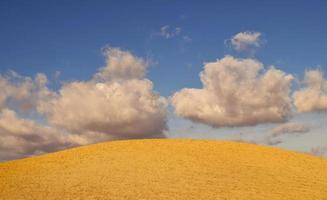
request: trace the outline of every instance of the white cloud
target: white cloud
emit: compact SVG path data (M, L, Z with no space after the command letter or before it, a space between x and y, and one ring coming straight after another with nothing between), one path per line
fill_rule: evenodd
M5 76L0 76L0 90L3 91L0 100L0 160L22 157L56 150L73 146L107 140L126 138L141 138L164 137L163 132L166 128L166 99L153 91L153 85L151 81L145 78L147 62L135 56L129 52L114 48L105 50L106 59L106 66L100 69L90 81L75 81L64 83L58 92L52 91L47 87L47 77L43 74L38 74L34 79L21 76L13 72Z
M294 95L294 103L296 107L299 112L312 112L327 111L327 81L323 76L323 72L320 70L310 70L305 72L304 86L305 87L300 90L295 92Z
M166 128L166 102L165 98L161 97L153 91L153 85L151 81L145 78L146 62L141 59L134 56L129 52L116 49L110 49L106 51L107 61L106 66L99 71L92 80L83 82L71 82L63 85L57 97L42 106L42 112L46 114L50 123L74 132L83 132L87 131L103 133L115 137L132 137L143 136L162 133Z
M103 52L106 58L106 66L100 69L98 73L95 74L94 79L97 81L118 80L139 79L143 79L145 76L148 63L142 59L135 56L131 53L127 51L123 51L117 48L106 48Z
M83 144L83 140L77 135L73 135L65 134L64 131L44 124L38 123L35 119L31 119L38 111L39 105L54 97L54 93L49 90L46 86L47 82L47 77L43 74L37 74L35 78L25 77L21 76L14 72L10 72L10 73L0 77L0 92L2 90L0 108L0 161L5 160L24 157L42 153L49 152L77 145Z
M47 115L49 122L54 125L64 128L73 132L91 131L104 133L109 135L126 137L131 136L138 136L150 135L156 133L160 133L166 128L165 111L166 106L164 98L159 96L152 91L152 81L135 79L122 82L111 81L107 82L74 82L64 85L60 91L59 97L50 102L43 108L43 112Z
M289 90L290 84L293 79L293 75L288 75L281 71L274 68L267 70L263 70L263 64L253 59L237 59L231 56L225 56L224 58L215 62L205 64L204 71L200 74L203 85L203 89L185 88L173 95L172 99L172 103L175 108L175 112L179 115L197 122L205 123L214 127L223 127L246 126L272 122L284 122L291 114L291 100L289 96Z
M83 144L83 140L78 137L80 136L71 135L60 132L59 130L49 126L37 124L37 123L31 120L19 118L16 113L12 110L8 109L4 109L0 111L0 155L0 160L4 160L23 157L62 149L78 145Z
M231 38L230 41L233 48L237 51L252 51L262 46L261 33L259 32L255 32L245 31L247 32L242 32L238 33Z
M49 90L46 86L48 81L46 76L43 74L37 74L34 79L29 77L25 77L21 76L15 72L11 72L4 76L0 76L0 89L2 93L0 100L0 110L2 108L13 107L21 111L29 111L37 108L39 102L44 101L48 99L53 97L54 93Z

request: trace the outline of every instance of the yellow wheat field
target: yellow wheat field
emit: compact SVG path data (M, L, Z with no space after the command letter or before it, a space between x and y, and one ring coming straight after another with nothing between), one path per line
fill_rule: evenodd
M32 158L8 162L0 164L0 200L46 200L57 199L61 200L72 199L147 199L151 200L160 199L176 199L195 200L226 199L248 200L252 199L277 200L327 200L327 160L309 155L250 144L220 141L192 140L179 140L160 139L156 140L138 140L110 142L86 146Z

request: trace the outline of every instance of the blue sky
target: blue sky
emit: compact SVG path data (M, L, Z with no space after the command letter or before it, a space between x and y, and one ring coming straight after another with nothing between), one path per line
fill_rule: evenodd
M326 9L327 3L323 1L263 1L209 1L205 2L175 1L146 1L140 2L124 1L3 1L0 4L0 23L1 27L0 40L0 60L1 72L11 69L25 75L32 75L39 71L50 75L60 70L62 79L88 79L104 62L100 49L107 45L128 49L137 55L143 57L149 57L155 61L156 65L151 67L149 71L149 77L155 84L156 90L165 95L170 95L177 90L186 86L200 86L198 75L203 66L203 62L213 61L227 54L236 54L224 46L224 41L240 31L258 31L263 33L266 44L255 56L266 65L274 64L285 71L302 75L305 68L318 66L326 66L327 60L325 53L327 49L327 28L325 20L327 16ZM182 33L191 37L192 42L185 42L178 38L166 39L154 36L165 25L182 28Z
M101 49L107 46L116 47L130 51L137 56L151 60L151 65L147 77L153 82L155 90L163 96L168 97L183 88L198 88L202 87L198 74L203 70L203 63L212 62L222 58L227 54L243 58L249 57L257 59L266 66L273 65L280 69L297 77L302 78L306 69L319 67L325 71L327 64L327 28L326 24L327 14L327 1L308 1L303 0L295 1L168 1L163 0L143 1L103 1L99 0L91 1L61 1L57 0L49 1L24 1L13 0L0 2L0 75L12 70L24 76L33 76L40 72L46 74L53 82L48 86L57 90L60 86L59 82L54 81L56 72L60 72L59 81L78 80L89 80L105 62ZM233 139L241 132L253 132L255 138L261 137L259 132L265 132L274 126L270 124L241 128L212 128L206 125L191 122L174 115L170 106L169 123L170 131L166 134L172 137L189 137L204 138ZM310 122L317 125L311 129L312 134L301 136L280 145L287 148L298 150L307 150L315 145L327 145L327 138L323 124L327 120L326 114L303 114L296 117L291 121ZM233 50L230 46L226 45L226 41L236 34L245 31L253 31L262 33L263 45L253 54ZM179 29L180 33L168 38L160 35L160 29L166 25L172 30Z

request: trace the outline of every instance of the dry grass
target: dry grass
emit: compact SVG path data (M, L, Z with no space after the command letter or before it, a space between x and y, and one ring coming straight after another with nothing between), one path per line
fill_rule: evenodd
M271 200L275 199L300 200L308 199L317 200L327 199L327 160L308 155L250 144L219 141L189 140L138 140L109 142L77 148L37 157L8 162L0 164L0 200L23 200L80 199L184 199L188 200L195 199L236 199L241 200L258 199Z

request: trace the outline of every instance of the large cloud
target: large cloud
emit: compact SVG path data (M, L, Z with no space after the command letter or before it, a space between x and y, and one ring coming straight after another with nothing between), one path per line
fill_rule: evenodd
M323 76L323 72L320 70L310 70L305 72L304 87L304 88L294 93L294 103L296 107L299 112L312 112L327 111L327 80L325 80Z
M294 76L288 75L281 71L274 68L267 70L263 70L263 64L253 59L237 59L231 56L225 56L224 58L215 62L205 64L204 70L200 75L203 85L203 89L186 88L174 94L172 98L172 103L177 114L196 122L201 122L216 127L229 127L254 125L262 123L277 122L284 122L291 114L291 100L289 96L289 88Z
M90 82L73 82L63 86L58 97L43 107L42 111L46 113L51 124L67 129L74 132L92 131L105 133L111 135L122 136L148 135L162 132L165 128L165 100L152 92L152 83L148 80L136 80L128 80L121 82L110 81L102 83Z
M245 31L247 32L242 32L238 33L231 38L230 41L233 48L237 51L252 51L256 49L257 48L261 47L262 43L261 36L262 34L259 32L255 32Z
M37 124L37 123L31 120L19 118L13 110L7 109L3 109L0 113L0 160L4 160L8 159L17 158L54 151L57 150L87 143L84 139L77 135L72 135L61 132L59 130L49 126Z
M57 97L42 106L41 111L47 115L50 124L61 127L73 132L81 133L87 131L104 133L116 137L136 137L162 133L166 126L166 99L153 92L152 82L144 77L146 67L146 63L141 59L134 56L129 52L125 52L118 49L106 49L107 65L98 72L92 80L84 82L71 82L64 85L61 89Z
M46 88L47 79L44 74L37 74L35 78L25 77L21 76L14 72L11 72L0 77L0 89L1 93L0 106L0 160L4 160L32 155L44 152L53 151L65 147L77 145L72 136L69 136L58 132L53 128L45 125L41 125L34 121L37 120L29 120L28 117L34 116L37 112L38 103L52 97L53 93Z
M35 78L33 79L29 77L24 77L12 71L4 76L0 76L0 88L1 92L0 101L0 109L8 106L15 107L22 111L26 111L30 110L35 109L39 100L45 100L51 97L54 94L46 88L47 81L48 83L47 77L43 74L37 74Z
M66 82L58 91L51 91L47 86L47 77L43 74L39 74L34 78L24 77L12 72L4 76L0 76L0 88L2 92L0 100L0 160L22 157L56 150L73 146L107 140L126 138L141 138L164 137L163 132L166 128L166 99L153 91L153 85L151 81L145 78L147 62L126 51L115 48L105 49L106 65L97 72L91 80Z

